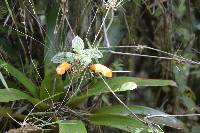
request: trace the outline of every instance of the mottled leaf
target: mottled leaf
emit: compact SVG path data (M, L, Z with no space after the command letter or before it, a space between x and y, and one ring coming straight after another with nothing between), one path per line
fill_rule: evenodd
M50 60L54 63L61 63L68 62L69 63L74 62L75 58L75 54L70 52L60 52L58 53Z
M74 51L78 53L82 50L84 49L84 43L82 39L78 36L76 36L72 41L72 47Z

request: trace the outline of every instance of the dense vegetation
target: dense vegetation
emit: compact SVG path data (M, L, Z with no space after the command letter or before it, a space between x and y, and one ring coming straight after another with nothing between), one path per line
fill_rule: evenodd
M102 133L113 132L133 132L137 133L144 132L165 132L196 133L200 131L198 112L199 114L200 92L199 84L200 76L200 44L200 9L200 1L189 0L95 0L3 0L0 3L0 82L0 132L26 132L30 131L39 132L65 132L75 133L98 132Z

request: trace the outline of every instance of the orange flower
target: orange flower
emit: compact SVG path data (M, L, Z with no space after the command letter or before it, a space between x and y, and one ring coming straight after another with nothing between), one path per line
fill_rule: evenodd
M112 70L104 66L102 72L101 73L106 77L112 77Z
M56 71L58 75L63 75L65 72L66 71L70 69L71 68L71 64L64 62L66 63L63 63L58 66L57 65Z
M92 64L94 65L90 65L90 70L95 71L97 73L102 71L102 69L103 65L99 64Z
M101 64L93 64L92 66L91 64L89 68L91 68L89 69L95 71L96 73L101 72L103 76L108 77L112 77L112 70Z

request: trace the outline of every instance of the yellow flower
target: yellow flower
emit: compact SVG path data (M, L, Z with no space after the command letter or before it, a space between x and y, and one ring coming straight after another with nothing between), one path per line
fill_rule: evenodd
M112 77L112 70L104 66L102 72L101 73L106 77Z
M56 71L58 75L63 75L65 72L66 71L70 69L71 68L71 64L64 62L66 63L63 63L58 66L57 65Z
M98 64L92 64L94 65L90 65L90 70L95 71L97 73L102 71L102 66L104 65Z
M112 70L105 66L101 64L92 64L94 65L90 65L90 68L89 66L90 70L97 72L95 73L101 72L103 76L108 77L112 77Z

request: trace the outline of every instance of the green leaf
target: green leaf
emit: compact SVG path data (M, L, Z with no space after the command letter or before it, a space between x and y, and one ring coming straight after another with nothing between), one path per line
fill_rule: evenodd
M150 129L150 127L145 124L142 122L134 118L129 117L125 116L113 115L107 114L104 114L100 115L91 115L89 119L91 123L95 124L96 125L102 125L116 128L124 130L129 132L136 133L146 133L151 132L151 129L152 128L153 128L155 132L155 130L159 131L156 127L150 126L152 127Z
M33 96L37 98L38 96L38 90L37 86L34 85L33 82L30 81L25 75L15 68L9 64L1 60L0 61L0 66L3 66L4 69L10 73L8 74L10 74L14 77L21 83L25 86L28 91L29 89L29 91Z
M87 133L85 126L83 122L78 120L68 120L66 121L61 121L57 124L59 124L59 133Z
M137 88L137 86L135 82L125 82L127 83L123 83L120 87L121 88L118 88L114 91L118 92L122 91L133 90Z
M7 102L19 100L25 99L29 99L30 97L30 96L16 89L9 88L9 90L5 89L0 89L0 102Z
M0 89L0 103L3 102L8 102L20 100L26 100L33 104L34 105L38 104L38 105L37 107L42 109L46 109L48 106L44 103L40 101L42 100L35 98L34 98L31 96L17 89L9 88L7 89ZM41 103L39 104L37 103Z
M128 83L132 82L133 85L134 83L138 86L175 86L175 87L177 86L175 82L171 80L167 80L151 79L147 79L132 77L117 77L106 80L106 81L110 87L114 92L118 92L123 91L132 90L134 87L127 86ZM82 95L78 96L77 96L72 99L67 103L69 104L77 104L84 100L85 99L89 97L94 95L98 95L102 93L109 92L108 88L107 87L103 81L99 81L94 84L90 86L89 86L87 91L80 94ZM123 87L126 86L126 88Z
M184 124L179 120L174 117L153 117L148 119L148 120L153 121L155 123L167 126L178 129L182 129L184 128ZM121 105L117 105L117 106L104 107L100 109L95 111L94 114L98 115L107 114L119 115L123 116L127 116L131 115L129 111ZM153 109L148 107L135 105L131 105L133 106L128 106L135 114L147 116L158 115L169 115L165 113L158 110Z
M31 101L32 97L19 90L11 88L7 88L9 89L0 89L0 102L7 102L19 100L25 99Z
M116 77L114 78L113 78L106 80L107 84L114 90L112 91L117 91L117 92L121 91L132 90L132 88L128 88L128 86L126 89L122 88L125 84L126 85L130 82L132 82L133 85L134 83L138 86L176 86L176 83L174 81L170 80L165 80L149 79L145 79L133 77ZM103 92L108 92L108 91L107 87L103 81L99 81L97 82L88 88L87 95L94 95L99 94ZM122 89L119 89L120 88Z
M74 51L78 53L82 50L84 49L84 43L82 39L78 36L76 36L72 41L72 47Z
M8 86L1 72L0 73L0 79L5 88L8 89Z
M177 87L177 85L174 81L170 80L154 79L147 79L135 77L115 77L117 78L112 78L108 80L107 79L108 84L110 83L116 85L123 84L121 83L128 82L134 82L138 85L136 86L172 86ZM101 80L99 84L102 84L102 82Z

